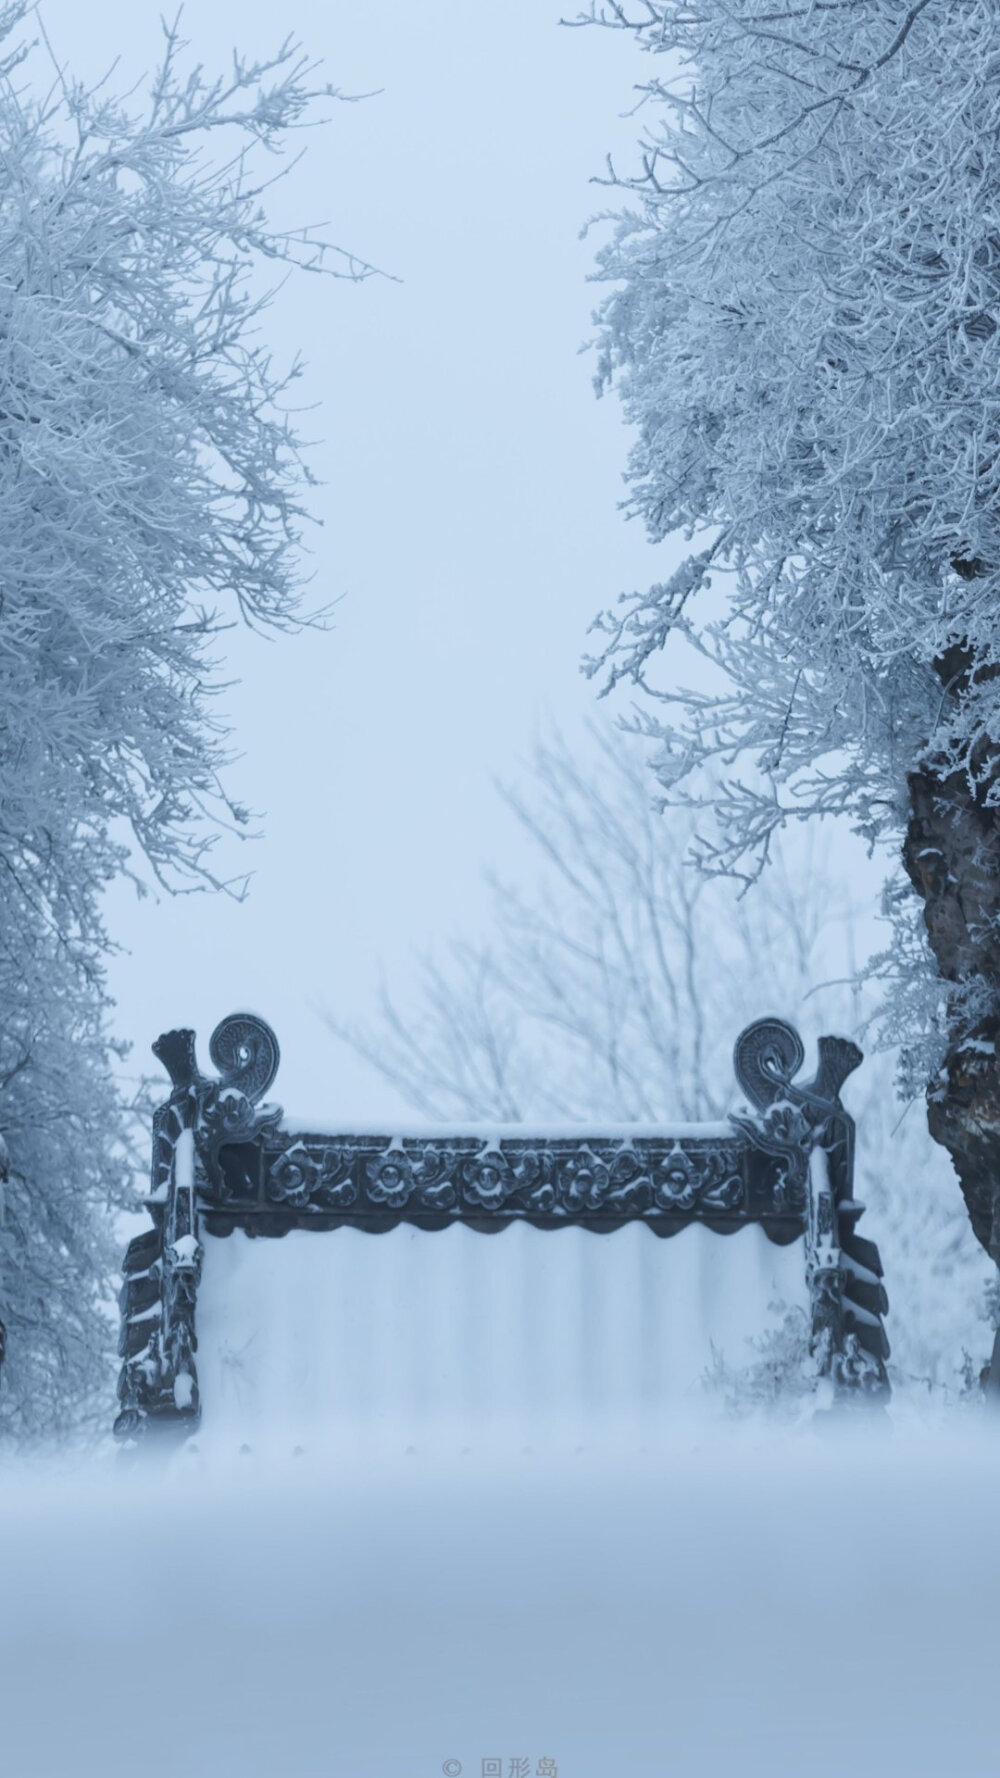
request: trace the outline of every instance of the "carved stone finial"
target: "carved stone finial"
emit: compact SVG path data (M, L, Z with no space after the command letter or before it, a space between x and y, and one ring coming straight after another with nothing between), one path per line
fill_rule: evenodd
M794 1078L803 1064L805 1051L801 1038L791 1025L774 1016L754 1021L738 1038L734 1048L734 1068L739 1084L749 1100L760 1111L766 1110L778 1099L788 1098L794 1104L833 1107L839 1103L839 1091L844 1082L863 1060L862 1052L852 1041L841 1037L825 1035L818 1039L819 1064L814 1078L808 1082L795 1082Z
M818 1039L819 1066L812 1082L803 1085L801 1090L813 1098L829 1103L837 1103L843 1082L860 1066L864 1058L861 1049L849 1039L825 1034Z
M152 1052L166 1069L170 1076L175 1090L185 1089L195 1084L200 1078L196 1056L194 1031L190 1029L178 1029L163 1033L152 1045Z
M209 1044L210 1057L222 1078L222 1086L235 1088L253 1102L260 1100L273 1083L280 1062L280 1051L274 1031L257 1015L242 1012L229 1015L213 1031Z
M801 1037L789 1023L775 1017L765 1017L754 1022L741 1033L734 1047L734 1069L739 1085L753 1105L763 1111L785 1093L804 1060L805 1052Z

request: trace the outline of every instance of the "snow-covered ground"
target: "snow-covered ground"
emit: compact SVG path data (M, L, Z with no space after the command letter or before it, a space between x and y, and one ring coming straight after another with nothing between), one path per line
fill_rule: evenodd
M15 1778L428 1778L558 1772L558 1778L832 1778L874 1773L890 1778L994 1778L999 1766L996 1720L1000 1544L993 1534L1000 1467L1000 1429L957 1419L858 1435L675 1423L666 1448L646 1457L596 1447L569 1458L407 1455L371 1462L182 1450L165 1465L10 1468L0 1484L0 1770Z
M209 1241L200 1311L204 1426L189 1444L123 1461L109 1451L77 1463L40 1457L10 1465L0 1480L0 1774L9 1778L499 1778L996 1778L1000 1541L993 1535L1000 1470L1000 1425L975 1408L852 1423L724 1421L722 1402L696 1388L712 1330L734 1365L775 1289L794 1296L801 1255L771 1247L752 1230L725 1241L696 1228L664 1243L635 1228L606 1238L514 1230L488 1239L458 1229L431 1236L293 1235L282 1241Z

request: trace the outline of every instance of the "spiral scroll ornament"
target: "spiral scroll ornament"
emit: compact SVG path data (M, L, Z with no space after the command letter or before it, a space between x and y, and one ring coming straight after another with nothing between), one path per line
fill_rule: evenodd
M236 1013L228 1016L217 1025L209 1041L209 1051L212 1062L222 1078L222 1087L235 1089L253 1102L260 1100L272 1085L278 1070L280 1053L276 1036L267 1023L257 1016L249 1013Z
M734 1072L753 1109L750 1114L733 1113L731 1122L746 1135L754 1147L778 1158L784 1163L780 1192L787 1203L799 1206L805 1203L809 1156L817 1138L817 1128L830 1106L818 1107L818 1120L802 1091L792 1082L804 1062L804 1046L796 1029L777 1017L765 1017L745 1028L734 1045Z
M734 1070L740 1086L753 1105L763 1111L785 1093L804 1062L805 1052L801 1038L791 1025L775 1017L767 1017L756 1021L742 1032L734 1047Z

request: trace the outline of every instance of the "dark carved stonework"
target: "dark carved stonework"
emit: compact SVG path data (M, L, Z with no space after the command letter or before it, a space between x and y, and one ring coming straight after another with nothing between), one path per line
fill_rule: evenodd
M206 1174L201 1201L206 1213L218 1208L234 1225L254 1221L265 1234L274 1208L298 1210L303 1227L363 1220L367 1225L464 1220L480 1216L554 1224L570 1221L619 1223L640 1217L669 1232L695 1217L740 1223L767 1218L776 1239L794 1239L802 1216L791 1227L792 1200L773 1188L772 1168L755 1157L754 1144L741 1138L551 1138L547 1140L511 1135L487 1142L468 1137L445 1141L415 1137L330 1137L282 1132L269 1121L261 1126L255 1169L248 1167L246 1141L219 1138L212 1173Z
M149 1422L192 1423L199 1414L194 1313L203 1234L281 1236L293 1229L332 1230L349 1225L380 1234L403 1222L434 1230L459 1222L494 1233L519 1220L550 1231L572 1225L607 1234L634 1220L666 1238L697 1221L724 1235L755 1223L781 1245L804 1236L813 1306L813 1350L841 1393L886 1395L885 1295L876 1247L853 1232L862 1208L852 1197L854 1125L839 1099L840 1086L862 1058L854 1044L831 1036L820 1039L818 1071L809 1083L795 1081L805 1056L799 1034L781 1020L762 1019L740 1034L733 1066L751 1109L730 1118L728 1129L709 1126L618 1135L533 1136L516 1126L488 1138L471 1135L327 1135L282 1129L280 1107L258 1103L275 1078L280 1052L271 1028L252 1014L234 1014L217 1027L208 1045L219 1079L200 1075L191 1031L168 1032L153 1047L173 1081L173 1093L155 1118L150 1233L131 1243L123 1266L121 1410L115 1429L129 1437Z

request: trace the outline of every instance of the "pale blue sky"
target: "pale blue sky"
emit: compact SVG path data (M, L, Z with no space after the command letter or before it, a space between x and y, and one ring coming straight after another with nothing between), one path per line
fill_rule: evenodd
M305 278L284 291L265 325L278 355L301 349L309 365L301 390L318 407L306 426L323 440L314 455L322 530L313 536L317 595L342 599L332 634L269 642L230 636L226 669L242 682L224 696L243 758L229 778L236 793L266 813L264 840L228 851L232 870L254 867L252 897L241 907L202 897L140 905L124 890L112 898L113 927L131 951L112 971L122 1030L142 1052L164 1025L194 1023L204 1040L218 1016L245 1003L271 1019L282 1042L284 1095L355 1115L378 1113L387 1093L331 1045L312 1008L320 1001L356 1017L372 1006L381 962L396 977L416 945L483 916L482 864L516 868L516 831L491 789L491 775L511 776L547 717L572 727L595 695L577 669L589 619L622 588L658 577L664 563L618 512L626 439L616 403L594 401L591 359L579 356L596 292L585 282L593 251L577 233L606 195L588 183L607 150L632 143L636 125L620 117L643 70L629 42L607 33L562 30L551 0L506 0L502 6L331 3L189 0L183 21L194 55L222 67L234 45L262 54L291 29L345 91L384 90L365 104L337 107L330 127L306 136L307 156L274 198L284 220L328 223L333 236L403 280L352 286ZM56 53L83 79L99 76L117 52L120 90L153 64L160 40L156 0L44 1L43 13Z

